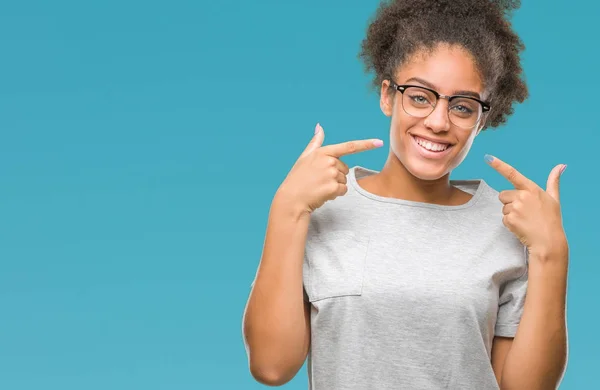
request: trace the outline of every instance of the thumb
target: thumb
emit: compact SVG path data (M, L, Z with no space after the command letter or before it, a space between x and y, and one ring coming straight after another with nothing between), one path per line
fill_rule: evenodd
M310 153L318 148L322 146L324 138L324 131L320 124L317 124L315 128L315 133L313 137L303 152L300 157L302 157Z
M561 164L554 167L549 176L547 181L547 185L546 192L553 198L557 201L560 201L559 188L560 177L566 168L567 165Z

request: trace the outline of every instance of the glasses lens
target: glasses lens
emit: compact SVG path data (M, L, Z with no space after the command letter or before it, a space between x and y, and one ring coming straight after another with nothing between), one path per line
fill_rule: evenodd
M405 112L410 115L416 117L426 117L432 112L437 102L436 96L430 91L417 87L408 87L404 92L402 101Z
M451 100L449 104L449 117L451 122L457 126L464 128L472 128L476 126L482 114L482 106L478 101L468 98L458 97Z

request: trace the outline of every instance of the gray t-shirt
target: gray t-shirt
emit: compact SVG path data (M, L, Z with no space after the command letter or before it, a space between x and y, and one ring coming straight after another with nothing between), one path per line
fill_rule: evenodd
M357 184L357 179L375 172L361 167L355 167L348 173L348 194L326 203L312 214L308 233L303 270L305 297L311 304L311 348L307 365L310 390L465 389L499 389L491 365L491 349L494 336L514 337L522 314L527 286L527 256L525 248L502 223L502 206L497 193L482 180L451 181L453 185L474 195L467 204L456 206L442 206L382 197L367 192Z

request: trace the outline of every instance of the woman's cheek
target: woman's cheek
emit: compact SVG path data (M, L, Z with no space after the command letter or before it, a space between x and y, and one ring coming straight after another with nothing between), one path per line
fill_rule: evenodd
M452 170L459 166L464 160L468 154L471 148L475 138L476 134L477 133L472 133L466 140L461 149L453 158L449 168Z

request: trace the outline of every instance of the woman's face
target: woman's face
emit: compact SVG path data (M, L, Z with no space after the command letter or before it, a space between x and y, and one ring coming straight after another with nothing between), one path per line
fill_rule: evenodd
M484 123L485 114L477 126L471 129L460 128L450 121L449 112L449 103L447 99L439 99L435 108L427 117L421 118L407 114L402 105L403 94L389 89L390 82L386 80L382 83L381 108L386 115L391 117L390 141L391 151L412 175L423 180L436 180L446 175L464 160L475 138ZM463 95L467 92L473 93L475 97L485 101L483 81L470 54L460 47L445 45L441 45L431 52L421 52L414 55L397 71L394 82L400 85L407 84L428 87L443 95Z

